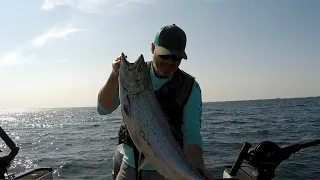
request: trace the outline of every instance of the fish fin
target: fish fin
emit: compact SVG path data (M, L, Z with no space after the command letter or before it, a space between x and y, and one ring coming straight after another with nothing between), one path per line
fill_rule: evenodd
M196 168L196 169L200 175L202 179L206 180L210 180L209 179L205 174L203 170L199 168Z
M142 167L146 164L146 161L144 155L140 152L138 150L134 145L133 149L134 153L135 165L136 180L141 180L142 176L141 171Z
M138 164L138 170L140 171L148 162L144 155L141 153L139 153Z
M123 103L122 106L123 106L123 110L126 116L130 117L130 100L127 94L126 97L127 101L126 102L128 103Z
M180 140L184 139L183 138L181 134L175 129L175 127L170 125L170 129L174 137Z
M124 112L126 115L126 116L130 117L130 112L129 107L125 104L123 104L123 108Z

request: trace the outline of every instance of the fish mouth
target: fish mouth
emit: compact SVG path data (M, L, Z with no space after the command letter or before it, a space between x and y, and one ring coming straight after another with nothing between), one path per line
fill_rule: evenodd
M141 93L146 87L147 85L147 66L144 60L142 53L139 57L135 62L131 63L126 59L124 54L123 53L121 54L120 71L119 69L120 83L122 88L127 94L134 95Z
M134 70L142 66L140 66L143 62L144 64L144 58L142 54L141 54L137 60L133 62L129 62L126 58L124 54L122 52L121 57L121 62L124 66L125 64L125 68L130 71Z

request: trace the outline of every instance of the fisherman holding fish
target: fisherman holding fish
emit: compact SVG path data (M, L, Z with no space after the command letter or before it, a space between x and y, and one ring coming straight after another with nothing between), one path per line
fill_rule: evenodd
M187 40L185 32L179 27L173 24L161 28L157 33L153 43L151 45L152 61L147 62L150 79L152 83L152 87L163 112L168 120L173 136L182 149L189 162L210 180L214 179L212 175L205 166L203 155L203 144L202 137L200 133L202 109L202 103L201 90L197 81L190 75L179 68L182 59L188 59L185 50ZM114 156L113 167L113 176L114 180L136 180L137 170L135 168L138 160L136 155L137 149L133 140L130 136L127 125L123 122L119 131L119 144L116 152ZM97 110L100 115L106 115L111 113L119 107L121 99L119 92L119 68L124 55L118 58L112 64L113 69L107 82L101 89L98 95L98 101ZM165 179L150 162L144 165L139 172L142 180L152 179L153 180L163 180ZM128 109L121 109L126 111ZM166 172L164 169L162 172Z

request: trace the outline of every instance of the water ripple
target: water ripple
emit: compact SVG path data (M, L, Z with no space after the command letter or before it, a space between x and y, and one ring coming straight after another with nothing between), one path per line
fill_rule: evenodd
M55 179L111 179L112 158L117 141L117 136L121 115L119 109L107 116L101 116L97 114L95 107L90 108L22 109L16 110L0 110L0 119L1 125L21 149L8 172L18 172L39 166L51 166L55 169L54 174ZM300 99L285 99L248 101L204 103L202 121L202 133L204 144L204 155L207 166L214 174L216 178L221 178L224 166L233 164L237 157L242 145L246 141L254 145L264 140L271 140L283 145L308 141L319 138L320 126L320 98L302 98ZM277 179L290 180L318 179L320 172L320 147L302 150L281 164L276 172ZM9 151L7 147L1 141L0 148L5 153Z

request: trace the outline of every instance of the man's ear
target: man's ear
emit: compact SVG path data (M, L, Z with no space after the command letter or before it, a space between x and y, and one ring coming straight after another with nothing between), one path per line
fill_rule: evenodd
M155 48L155 47L154 43L152 43L151 46L151 51L153 55Z

